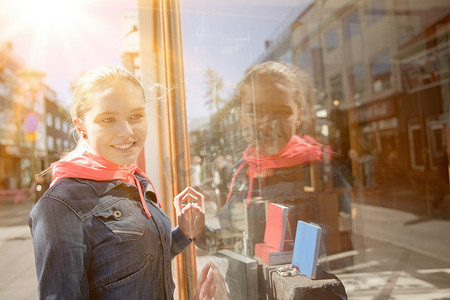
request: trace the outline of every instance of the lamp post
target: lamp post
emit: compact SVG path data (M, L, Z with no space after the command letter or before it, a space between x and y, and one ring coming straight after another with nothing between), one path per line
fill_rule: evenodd
M27 134L26 140L32 142L31 154L30 165L30 179L34 181L34 176L36 173L36 142L37 136L36 132L38 128L39 118L39 112L36 112L35 108L36 100L36 94L41 90L42 84L42 80L45 76L45 74L41 72L33 70L20 70L17 74L23 81L25 86L25 90L31 94L31 111L27 115L25 119L25 127L28 133Z

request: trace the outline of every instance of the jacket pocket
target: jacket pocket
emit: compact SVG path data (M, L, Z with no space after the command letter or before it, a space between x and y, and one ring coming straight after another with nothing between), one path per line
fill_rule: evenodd
M130 264L118 270L112 274L105 277L97 281L90 284L90 288L97 296L105 293L109 293L114 290L126 285L134 282L144 275L147 270L153 271L154 254L148 249L143 255L134 261Z
M143 235L145 230L144 224L140 221L137 215L133 209L133 204L125 200L120 200L99 210L94 212L93 215L103 223L121 240L136 240L140 239Z

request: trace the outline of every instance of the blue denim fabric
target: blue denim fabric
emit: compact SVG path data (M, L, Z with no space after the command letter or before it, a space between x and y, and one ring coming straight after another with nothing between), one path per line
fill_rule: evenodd
M148 220L142 207L137 188L118 180L110 181L98 181L66 178L60 180L44 194L31 211L28 221L33 238L40 299L173 299L174 285L171 269L171 259L185 249L191 242L178 227L171 230L171 223L167 216L154 201L155 197L152 191L146 191L146 203L152 217ZM149 184L145 179L137 175L145 192Z

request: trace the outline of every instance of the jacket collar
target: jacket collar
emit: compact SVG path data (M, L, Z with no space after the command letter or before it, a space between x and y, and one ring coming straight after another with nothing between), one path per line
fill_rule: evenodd
M119 186L119 185L123 185L129 187L133 187L134 185L128 183L122 182L124 181L118 179L114 180L98 181L94 180L86 179L73 178L73 179L88 185L95 191L97 196L101 197L103 196L113 189ZM147 178L136 172L135 175L139 182L143 191L147 194L148 192L156 194ZM156 201L156 197L149 197L149 199Z

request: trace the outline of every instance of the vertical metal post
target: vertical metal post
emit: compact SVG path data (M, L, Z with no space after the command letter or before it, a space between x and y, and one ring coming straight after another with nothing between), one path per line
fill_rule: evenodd
M155 179L155 184L166 211L172 217L173 223L177 222L172 198L190 184L190 171L189 150L185 103L184 76L181 36L179 5L178 0L139 0L139 19L143 85L147 92L150 121L146 147L146 167L151 179ZM193 243L185 252L177 256L177 276L178 299L192 299L195 291L196 281L196 264L195 247Z

